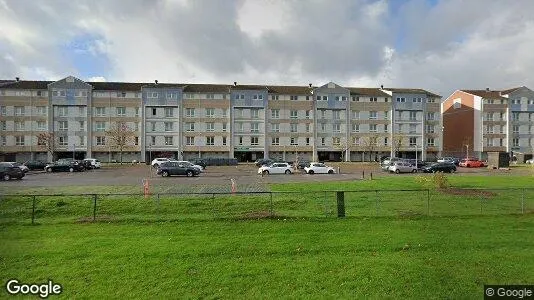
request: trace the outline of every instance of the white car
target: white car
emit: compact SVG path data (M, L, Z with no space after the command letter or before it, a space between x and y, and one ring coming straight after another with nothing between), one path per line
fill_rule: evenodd
M172 161L168 158L154 158L156 159L152 160L151 164L152 166L157 168L162 163Z
M91 167L94 169L100 169L101 167L101 162L99 160L92 158L87 158L83 160L85 161L83 162L90 162Z
M389 168L389 172L393 172L398 174L401 173L415 173L417 172L417 168L415 166L408 162L402 161L398 161L393 163L392 163Z
M262 174L266 175L273 174L292 174L292 166L287 163L273 163L270 165L265 165L259 168L258 170L258 174Z
M169 161L176 162L183 164L185 166L192 167L198 169L201 173L204 172L204 168L202 166L194 164L188 161L183 161L171 160Z
M309 166L304 168L305 172L308 174L334 174L335 172L334 168L332 167L326 166L325 164L321 163L314 162L309 164Z
M525 163L530 164L534 164L534 159L530 159L525 161L527 162Z

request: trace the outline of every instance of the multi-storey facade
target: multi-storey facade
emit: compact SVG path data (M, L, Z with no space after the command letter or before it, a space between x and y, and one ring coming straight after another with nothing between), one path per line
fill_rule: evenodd
M71 76L55 82L8 80L0 80L0 154L4 159L22 161L32 159L52 160L51 156L38 141L37 136L43 132L53 132L55 137L54 157L92 157L107 161L119 160L119 149L112 142L108 132L116 123L128 127L134 134L123 150L123 160L149 161L160 156L189 159L197 157L234 157L244 162L266 157L290 161L298 157L307 159L359 161L376 159L381 156L422 157L440 155L441 145L440 96L421 89L365 88L343 87L331 82L322 86L283 86L200 84L85 82Z
M520 87L507 90L496 91L490 90L457 90L444 101L442 105L444 132L444 140L443 149L444 153L461 157L467 155L487 159L487 152L509 152L521 160L531 157L534 151L534 91L524 87Z

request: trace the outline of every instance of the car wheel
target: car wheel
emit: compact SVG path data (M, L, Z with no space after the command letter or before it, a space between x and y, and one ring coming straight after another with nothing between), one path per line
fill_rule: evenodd
M191 171L187 171L186 176L188 177L192 177L193 176L193 172Z
M329 170L328 173L329 174L334 174L334 171L333 170Z
M163 171L162 173L162 177L169 177L169 173L167 171Z
M286 174L290 174L293 173L289 170L286 170L285 173Z
M265 170L261 172L263 173L261 174L265 175L269 175L270 174L268 170Z
M50 172L48 173L52 172L52 168L48 167L50 168L46 168L46 172Z
M9 174L5 174L3 177L3 180L8 181L9 181L11 177L10 176Z
M399 168L398 170L397 168L395 171L396 174L399 174L400 172Z
M313 170L309 170L308 173L308 174L313 175L314 173L314 171Z
M456 168L452 168L454 169L451 169L451 173L452 173L456 172Z
M412 173L417 173L417 171L419 170L416 169L412 170Z
M471 166L468 164L465 166L468 168Z
M74 172L74 168L70 167L72 168L69 168L69 172L72 172L70 173Z
M18 180L22 180L22 177L17 177L19 178L15 178Z

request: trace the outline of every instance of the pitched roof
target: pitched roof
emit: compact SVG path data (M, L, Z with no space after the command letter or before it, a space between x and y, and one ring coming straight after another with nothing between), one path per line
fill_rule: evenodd
M506 98L501 96L501 92L499 91L495 91L489 90L491 91L485 90L461 90L461 91L474 95L479 96L486 99L506 99Z
M186 84L168 83L147 83L140 85L144 88L183 88L185 85Z
M229 93L230 89L230 85L214 84L188 84L184 85L184 92L195 93L203 92L208 93Z
M363 88L353 87L349 87L350 93L352 95L357 95L372 96L389 97L390 95L378 88Z
M233 85L229 87L233 90L268 90L268 87L265 85Z
M314 87L310 88L309 86L284 86L270 85L272 86L268 86L269 93L279 94L300 95L311 95L311 92Z
M423 89L413 88L384 88L384 90L388 90L397 93L403 93L416 94L423 93L429 96L434 97L442 97L442 96Z
M89 84L93 86L93 90L101 90L122 91L141 91L141 87L147 85L149 85L149 83L136 83L116 82L86 82Z
M501 95L506 95L511 93L521 88L523 88L523 86L519 87L512 88L505 90L501 91Z
M52 83L52 81L24 81L20 80L22 81L13 81L10 83L5 83L7 84L0 86L3 88L15 89L36 90L44 90L48 89L48 84Z

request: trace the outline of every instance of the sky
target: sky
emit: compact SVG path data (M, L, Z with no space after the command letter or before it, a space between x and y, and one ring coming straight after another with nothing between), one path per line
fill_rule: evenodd
M366 87L396 87L423 88L446 97L458 89L504 89L523 85L534 89L534 17L534 1L530 0L224 0L49 0L0 0L0 79L55 80L71 75L87 81L110 81L196 83L295 85L322 85L332 81L343 86Z

